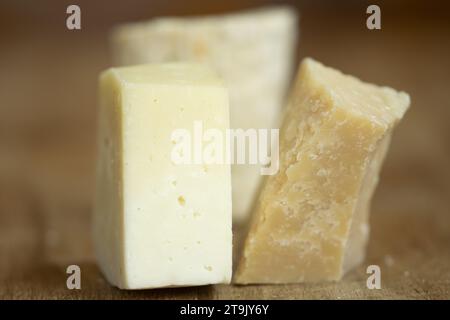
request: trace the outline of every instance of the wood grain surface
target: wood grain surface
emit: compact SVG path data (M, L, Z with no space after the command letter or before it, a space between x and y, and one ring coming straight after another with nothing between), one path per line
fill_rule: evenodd
M411 109L395 133L372 206L371 235L367 258L363 265L350 273L341 282L312 284L245 286L226 285L135 291L122 291L110 286L99 272L93 257L90 229L94 167L97 79L98 72L109 66L108 35L111 26L120 21L146 18L158 14L217 12L268 3L268 1L230 1L227 5L215 6L206 1L192 1L194 8L180 5L167 6L164 1L155 1L153 9L136 0L125 8L105 8L86 1L80 1L83 13L82 30L74 33L65 29L65 2L57 5L43 0L40 7L23 8L7 0L0 5L0 277L0 299L366 299L450 299L450 12L445 4L409 5L382 5L382 31L368 31L365 26L365 3L351 2L352 6L334 7L326 0L321 7L309 1L297 5L301 11L299 57L309 56L368 81L393 87L410 93L412 100ZM66 267L71 264L80 265L82 272L82 290L66 289ZM371 264L380 265L382 275L382 290L366 289L366 267Z

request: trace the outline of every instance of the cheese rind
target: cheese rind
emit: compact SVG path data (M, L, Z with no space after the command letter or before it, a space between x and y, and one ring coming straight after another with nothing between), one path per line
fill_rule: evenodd
M307 58L301 64L295 85L287 107L280 135L280 170L277 175L269 176L260 194L235 278L236 283L287 283L341 279L344 273L362 262L369 231L368 216L370 201L377 183L379 171L387 149L392 130L409 107L409 96L404 93L366 83Z
M112 49L114 60L117 65L128 65L151 62L190 61L208 64L215 69L224 80L230 95L231 127L244 129L275 128L278 124L279 112L283 103L293 70L297 35L297 16L295 11L288 7L280 6L215 16L189 17L172 17L156 18L146 22L131 23L117 27L112 34ZM233 202L233 217L235 222L244 222L248 216L261 181L260 166L247 164L232 166Z
M231 202L231 181L230 166L226 164L176 164L171 158L173 148L172 133L177 129L184 129L192 134L194 121L202 121L204 128L214 128L224 133L229 126L229 112L227 91L215 74L206 67L193 64L161 64L109 69L100 76L100 99L96 201L94 213L94 241L96 255L101 269L110 283L124 289L135 289L227 283L231 280L232 263Z

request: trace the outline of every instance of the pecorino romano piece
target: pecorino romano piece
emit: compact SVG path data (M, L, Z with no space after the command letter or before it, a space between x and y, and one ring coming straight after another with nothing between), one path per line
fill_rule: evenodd
M260 194L235 277L236 283L288 283L333 280L339 280L345 272L361 263L364 258L369 232L368 218L371 199L378 181L379 172L388 147L392 131L409 107L410 101L408 94L366 83L307 58L301 64L293 91L286 109L280 135L280 170L275 176L269 176Z
M232 249L231 176L229 164L217 164L205 165L192 163L178 164L173 159L174 146L178 144L171 135L178 129L187 130L192 135L194 121L201 120L204 126L224 132L229 128L229 112L227 91L215 74L208 68L199 65L174 63L170 64L146 65L109 69L100 75L100 100L96 197L94 215L94 237L95 251L100 268L111 284L126 289L140 289L173 286L188 286L230 282L232 267Z

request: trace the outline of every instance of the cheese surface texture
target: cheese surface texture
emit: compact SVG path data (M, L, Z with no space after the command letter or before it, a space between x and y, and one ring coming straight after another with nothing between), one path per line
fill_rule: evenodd
M279 115L292 74L297 35L297 17L295 11L287 7L271 7L224 15L181 18L158 18L145 22L127 24L117 27L112 35L112 45L114 60L117 65L128 65L151 62L184 61L192 61L208 64L220 74L230 92L231 128L276 128ZM241 164L232 166L233 202L233 214L236 222L245 221L261 181L260 165Z
M286 110L280 134L280 170L277 175L268 177L259 197L235 277L236 283L290 283L316 281L339 280L343 274L363 261L369 233L368 221L370 202L378 181L379 172L388 147L392 131L409 107L410 99L406 93L365 83L306 57L301 64Z
M120 288L132 289L229 283L232 269L231 194L231 176L229 164L175 164L171 157L174 143L172 136L173 131L180 128L192 132L194 121L202 121L204 127L225 132L229 125L229 112L227 91L215 74L207 67L194 64L172 64L148 65L108 69L100 75L100 100L96 194L94 216L94 237L95 251L100 268L110 283Z

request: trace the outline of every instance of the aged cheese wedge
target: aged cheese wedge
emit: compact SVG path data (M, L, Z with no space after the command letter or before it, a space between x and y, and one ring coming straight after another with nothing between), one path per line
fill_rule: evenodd
M174 144L172 132L177 129L192 131L194 121L202 121L204 128L214 128L223 133L229 126L229 112L227 91L212 71L198 64L174 64L148 65L110 69L102 73L100 79L100 99L96 201L94 216L94 239L96 255L101 269L110 283L120 288L131 289L228 283L231 277L232 264L231 199L231 176L229 164L174 164L172 153Z
M293 9L281 6L247 11L226 15L183 18L158 18L145 22L127 24L116 28L112 35L112 48L115 64L120 65L128 65L151 62L182 61L193 61L209 64L222 76L230 92L231 128L272 128L276 126L279 114L292 73L297 34L297 16ZM245 221L261 181L260 169L258 165L245 164L232 166L233 202L233 215L236 222Z
M288 283L331 280L339 280L345 272L363 261L369 232L368 217L370 201L378 181L378 175L389 144L391 132L409 107L410 99L406 93L366 83L307 58L302 63L286 111L280 134L280 170L277 175L269 176L260 194L235 278L236 283Z

